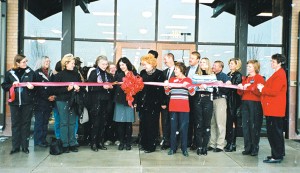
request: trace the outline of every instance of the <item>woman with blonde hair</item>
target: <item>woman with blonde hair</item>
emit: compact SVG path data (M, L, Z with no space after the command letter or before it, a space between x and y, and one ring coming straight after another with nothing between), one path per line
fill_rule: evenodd
M76 118L77 114L75 110L73 105L71 105L72 93L80 91L80 87L75 84L71 84L66 87L55 87L53 92L56 96L56 102L60 118L60 131L61 135L60 135L63 145L63 149L64 153L69 153L70 149L73 152L78 152L76 145L77 142L75 136L74 129L75 131ZM55 77L55 82L81 82L81 78L79 73L74 70L75 64L75 57L71 54L66 54L61 61L62 71L58 73Z
M259 151L260 134L263 117L262 106L260 101L261 99L261 94L258 89L257 86L259 83L264 84L265 82L263 77L259 74L260 68L260 63L256 60L249 60L247 63L247 71L248 75L243 79L241 84L238 85L241 90L237 90L238 94L242 96L241 110L244 141L244 150L241 154L246 155L257 156Z
M28 82L33 82L35 81L35 76L34 72L31 68L27 66L28 59L24 55L18 54L14 57L14 67L6 72L4 81L1 85L4 90L7 91L14 85L17 85L22 82L27 82L27 87L16 87L14 90L16 95L14 101L12 95L9 96L11 100L9 103L11 113L12 133L12 149L10 153L11 155L20 151L20 147L22 147L22 151L27 154L29 153L28 146L29 148L30 130L31 120L33 108L34 94L34 86Z
M157 86L145 85L142 91L139 92L137 96L137 109L139 112L141 124L141 128L140 132L141 138L141 147L143 148L145 153L150 153L156 151L156 140L158 132L160 112L163 106L165 106L164 100L166 96L165 96L163 87ZM144 82L164 82L165 78L162 71L157 69L157 61L152 54L148 54L141 57L141 63L144 69L140 72Z
M236 151L236 134L237 118L237 114L239 110L241 103L241 99L240 95L237 94L237 90L235 89L229 89L229 91L227 101L227 111L226 132L226 139L227 143L225 147L224 148L225 152L229 152ZM233 85L237 85L241 83L242 81L242 74L240 73L242 64L241 60L238 58L231 58L228 62L229 67L230 71L227 75L229 76Z
M197 72L192 78L193 84L197 84L202 83L201 85L196 88L196 93L195 93L193 105L195 116L196 137L197 155L202 155L206 156L207 154L207 146L210 138L211 132L211 122L213 110L213 102L212 97L213 88L206 85L205 82L214 81L216 80L216 76L212 73L211 63L207 57L205 57L200 59L200 67Z

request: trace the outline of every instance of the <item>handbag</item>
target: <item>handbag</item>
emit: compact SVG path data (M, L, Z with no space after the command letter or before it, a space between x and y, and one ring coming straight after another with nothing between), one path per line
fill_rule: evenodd
M80 116L79 120L81 125L82 124L83 124L89 121L89 117L87 108L85 107L84 107L81 115Z
M62 141L59 139L57 139L53 137L52 138L50 145L50 149L49 153L52 155L59 155L63 153L63 148Z

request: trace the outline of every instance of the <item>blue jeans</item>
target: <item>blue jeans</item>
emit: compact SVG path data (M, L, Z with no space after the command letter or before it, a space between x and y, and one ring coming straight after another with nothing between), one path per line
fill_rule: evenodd
M187 151L187 139L189 123L189 112L170 112L170 116L171 118L170 122L171 126L171 134L170 138L171 144L171 150L176 151L177 149L177 140L177 136L176 132L179 131L179 133L181 137L181 148L182 152ZM178 125L179 125L179 129L178 130Z
M56 104L55 107L53 109L54 118L55 120L54 125L55 137L58 139L60 139L60 118L58 110ZM74 132L75 133L75 137L78 131L79 124L77 123L79 123L78 120L78 118L80 117L76 116L76 120Z
M69 106L68 102L62 101L57 101L57 106L60 117L60 135L63 145L63 147L74 146L77 144L76 139L74 131L75 129L76 119L77 115L75 113L74 109Z
M48 133L48 128L49 118L51 113L51 109L47 108L48 109L39 109L34 111L35 113L34 133L34 143L35 145L45 143L46 141L46 137Z
M55 105L53 109L54 118L55 120L54 125L54 129L55 135L57 139L60 139L60 118L56 104Z

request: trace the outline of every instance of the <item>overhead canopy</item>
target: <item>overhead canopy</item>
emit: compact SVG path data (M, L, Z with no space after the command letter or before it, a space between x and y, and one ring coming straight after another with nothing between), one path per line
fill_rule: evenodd
M62 11L62 0L28 0L26 1L25 2L25 9L33 15L40 20L42 20L53 15ZM97 0L76 0L76 7L78 4L82 8L84 12L88 13L89 12L87 6L87 4L94 1L99 1Z
M284 0L249 0L249 8L248 14L249 18L248 21L250 25L255 26L265 22L282 14L284 6ZM214 0L214 2L212 3L208 3L204 4L207 5L213 8L214 8L214 13L211 17L216 17L222 13L223 12L227 12L231 14L235 15L236 12L235 5L236 0ZM268 13L272 15L273 16L259 16L257 15L262 13Z

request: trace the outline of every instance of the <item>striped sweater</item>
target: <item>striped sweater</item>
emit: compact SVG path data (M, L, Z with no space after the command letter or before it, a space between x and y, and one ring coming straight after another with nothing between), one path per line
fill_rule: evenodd
M192 95L196 94L195 93L195 88L193 87L186 88L182 87L174 87L172 88L165 88L165 93L168 95L170 95L169 110L171 112L190 112L189 99L189 94ZM169 79L169 83L182 83L187 82L191 84L192 84L192 80L189 78L177 79L179 78L173 77Z

